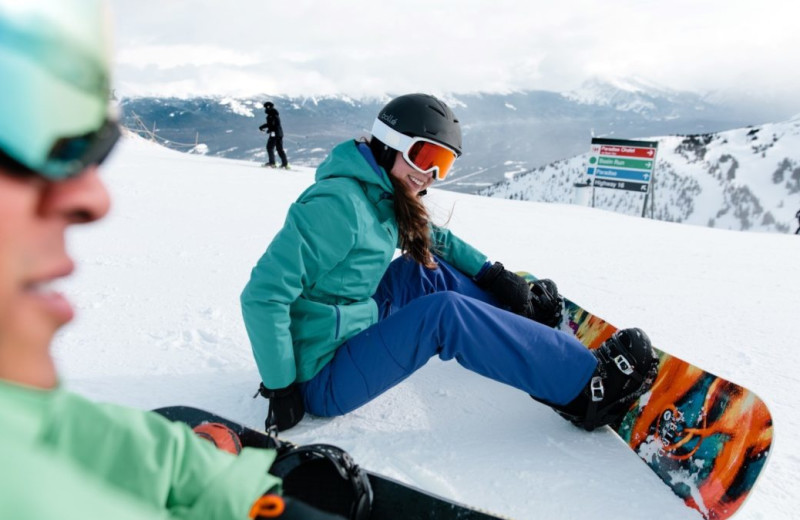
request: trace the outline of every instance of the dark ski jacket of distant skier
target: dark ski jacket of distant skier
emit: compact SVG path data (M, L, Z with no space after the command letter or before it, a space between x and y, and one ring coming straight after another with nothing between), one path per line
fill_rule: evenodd
M798 222L798 229L794 233L800 235L800 211L799 209L795 216L797 218Z
M272 134L274 131L275 137L282 138L284 135L279 114L279 112L273 107L269 107L265 109L266 115L266 123L259 126L259 130L266 130L267 133Z

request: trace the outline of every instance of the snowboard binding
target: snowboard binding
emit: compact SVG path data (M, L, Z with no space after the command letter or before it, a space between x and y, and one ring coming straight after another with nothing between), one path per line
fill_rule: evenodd
M651 388L658 371L659 358L646 334L638 328L619 330L598 348L592 351L598 362L597 368L587 384L575 399L565 405L550 405L560 415L574 424L589 431L604 425L614 423L627 412L632 402Z

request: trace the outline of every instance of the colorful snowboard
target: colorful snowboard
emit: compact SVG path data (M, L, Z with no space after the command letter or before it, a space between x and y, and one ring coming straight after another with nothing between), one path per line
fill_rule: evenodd
M733 515L746 500L767 460L773 436L772 418L766 404L751 391L690 364L661 350L657 350L660 359L658 375L652 388L632 404L627 414L612 428L657 475L689 506L697 510L708 520L723 520ZM565 298L562 320L558 328L573 335L590 349L597 348L618 329ZM530 282L536 279L532 274L521 272Z
M395 520L502 520L502 518L430 493L415 487L375 473L367 471L373 494L373 499L370 519ZM222 423L234 430L239 436L243 446L261 448L275 448L276 440L264 433L244 426L201 409L185 406L171 406L154 410L170 420L182 422L192 427L209 422ZM281 443L288 442L280 438Z

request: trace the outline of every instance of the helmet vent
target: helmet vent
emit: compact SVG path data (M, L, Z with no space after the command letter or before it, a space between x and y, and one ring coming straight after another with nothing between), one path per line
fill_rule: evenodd
M439 107L433 105L429 105L427 106L441 115L441 116L446 118L447 116L447 114Z

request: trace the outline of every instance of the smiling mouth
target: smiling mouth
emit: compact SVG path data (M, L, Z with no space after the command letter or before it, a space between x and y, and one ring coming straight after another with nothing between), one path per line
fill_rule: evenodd
M49 279L35 282L31 282L24 285L24 289L26 292L42 294L58 292L55 286L57 282L57 278Z
M24 285L24 293L29 302L35 302L36 307L42 310L48 316L58 324L64 324L70 322L74 316L74 310L72 306L65 296L56 288L57 280L62 277L57 277L29 283Z
M55 292L54 286L61 280L71 275L74 270L74 265L71 260L67 260L57 268L50 269L45 273L33 277L23 285L26 291L39 292Z
M416 178L415 176L409 175L408 177L412 184L418 187L423 187L425 184L425 182Z

